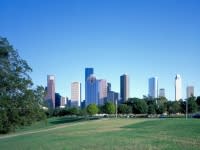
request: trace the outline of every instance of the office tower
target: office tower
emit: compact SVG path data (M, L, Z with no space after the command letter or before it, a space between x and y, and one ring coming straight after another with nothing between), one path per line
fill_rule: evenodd
M186 90L187 96L187 98L189 98L193 96L194 96L194 86L187 86Z
M61 105L61 95L59 93L55 93L55 108L62 106Z
M99 98L98 105L103 105L105 103L107 96L107 81L102 79L98 81L98 87L99 85L98 91L99 89L99 95L98 93Z
M61 95L60 102L60 107L65 107L66 103L66 98L62 96Z
M91 76L90 75L94 74L94 68L85 68L85 81L87 81L87 78Z
M87 93L88 93L87 90L86 83L89 76L90 78L90 75L94 74L94 69L92 68L85 68L85 99L86 101Z
M107 92L111 91L111 83L107 83Z
M175 78L175 100L178 101L181 99L182 99L182 96L181 92L182 88L181 77L178 73Z
M85 105L86 107L90 104L94 104L98 105L98 96L99 98L98 93L99 89L98 91L99 86L98 85L98 81L94 75L89 75L91 76L87 78L86 85L86 90L87 88L86 93Z
M158 98L158 78L156 77L151 77L153 78L149 78L149 93L148 94L149 98Z
M159 91L159 97L165 97L165 89L163 88L162 87Z
M119 93L113 91L109 91L108 94L107 98L107 102L111 102L111 103L115 104L115 102L119 100Z
M78 82L75 82L71 83L71 106L74 107L80 107L81 99L81 84Z
M48 75L47 78L47 97L46 98L48 105L49 108L53 108L54 110L55 106L55 76L51 75Z
M122 74L124 75L120 76L120 92L121 102L126 102L128 100L129 96L129 76L126 74Z

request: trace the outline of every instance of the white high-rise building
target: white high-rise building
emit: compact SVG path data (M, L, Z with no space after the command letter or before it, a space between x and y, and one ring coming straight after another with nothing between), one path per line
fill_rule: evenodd
M99 80L98 82L99 90L98 88L99 92L99 100L98 104L101 105L103 105L104 104L107 97L107 81L103 79Z
M182 91L181 93L182 89L182 84L181 77L178 73L175 78L175 100L178 101L181 99L182 99Z
M186 92L187 94L187 98L191 98L190 97L194 96L194 86L187 86Z
M153 78L149 78L149 91L148 96L151 98L158 98L158 78L156 77L151 77Z
M80 107L81 99L81 84L78 82L74 82L72 83L71 84L71 106Z

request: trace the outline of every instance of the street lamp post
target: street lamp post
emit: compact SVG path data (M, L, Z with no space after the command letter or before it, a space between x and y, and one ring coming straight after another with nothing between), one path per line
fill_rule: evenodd
M116 119L117 117L117 100L115 100L116 108Z
M186 99L186 121L188 117L188 99Z

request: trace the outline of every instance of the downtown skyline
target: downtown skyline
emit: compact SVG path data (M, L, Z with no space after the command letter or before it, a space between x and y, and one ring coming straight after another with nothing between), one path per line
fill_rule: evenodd
M85 90L84 67L91 67L95 68L95 76L101 79L105 79L112 84L112 90L120 93L120 88L119 77L126 72L130 77L130 97L141 97L148 94L148 77L157 76L159 81L159 88L165 88L165 94L168 99L174 100L174 78L176 74L180 74L182 78L182 96L186 99L186 88L189 84L195 87L195 95L200 95L200 81L199 74L200 74L198 58L200 55L200 28L200 9L199 11L200 2L197 0L160 1L156 0L150 1L111 1L66 1L62 0L55 4L54 1L49 0L39 1L40 0L30 1L14 1L1 0L0 4L2 8L0 11L0 16L3 20L0 25L0 36L6 37L18 52L21 57L26 60L33 69L31 76L35 85L41 85L46 86L46 75L51 74L55 75L56 89L61 95L70 97L71 87L71 82L76 81L83 83L82 91ZM82 99L86 96L82 92Z
M65 95L68 99L73 101L75 100L78 104L79 102L78 106L80 106L80 103L86 100L86 105L94 103L102 105L105 101L104 102L105 98L109 98L110 97L109 93L107 93L109 90L110 94L112 94L116 93L119 95L117 100L121 102L124 102L128 100L128 98L135 98L133 97L140 98L146 97L153 98L158 98L163 96L167 98L169 100L175 101L179 101L180 99L185 100L185 99L191 97L187 95L196 96L200 96L196 94L195 95L194 86L191 85L186 87L186 92L182 93L183 89L181 77L179 74L176 74L174 81L174 99L169 99L166 95L165 88L161 88L159 85L159 79L158 77L154 77L148 78L148 84L147 82L148 89L148 93L144 94L140 97L134 96L130 96L129 93L132 89L130 87L130 76L127 74L123 74L119 77L120 89L122 90L118 91L120 92L111 90L112 84L113 83L111 83L105 79L101 79L95 75L94 71L95 69L91 67L90 68L86 67L85 70L85 87L84 91L80 88L82 83L78 81L75 81L71 82L71 87L70 91L71 93L71 100L69 95ZM55 76L53 75L47 75L47 90L49 87L48 88L49 81L49 77L52 76L54 80L54 89L55 87ZM75 91L74 92L73 84L79 85L78 89L80 90L78 91L77 92L77 87ZM87 96L82 97L82 96L84 92ZM80 98L72 98L76 95L76 96ZM60 93L55 89L53 90L58 93ZM72 97L72 93L77 93L73 96ZM186 97L182 96L186 94ZM125 100L123 97L124 94ZM112 97L115 95L110 96ZM106 100L110 101L109 99Z

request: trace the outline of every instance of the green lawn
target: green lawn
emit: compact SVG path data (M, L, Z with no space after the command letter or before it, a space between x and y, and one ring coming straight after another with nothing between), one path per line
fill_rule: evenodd
M26 131L15 133L18 134L23 134L25 135L19 135L14 137L0 138L0 149L5 150L49 150L81 150L79 149L88 150L132 150L159 149L157 150L163 149L170 150L168 149L177 150L175 149L185 150L200 149L200 120L190 119L187 120L183 119L130 119L105 119L89 121L81 121L77 120L77 122L63 124L62 120L67 118L61 118L60 120L61 124L57 124L50 126L46 129L40 127L39 129L33 128L30 130L34 132L26 134L23 133L31 132L30 131Z

